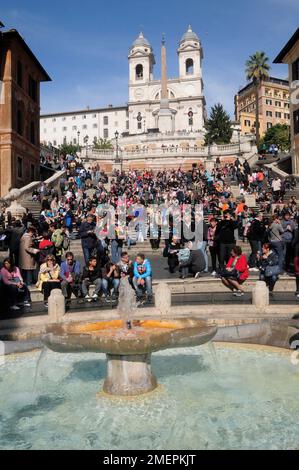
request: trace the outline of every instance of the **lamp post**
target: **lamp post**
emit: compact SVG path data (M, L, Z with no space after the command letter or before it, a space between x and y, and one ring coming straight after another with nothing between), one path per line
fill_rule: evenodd
M237 130L238 134L238 138L239 152L239 156L241 156L241 147L240 136L241 130L239 129Z
M116 156L115 163L118 164L120 163L121 169L121 173L122 171L122 160L119 156L119 148L118 141L119 137L119 133L116 129L115 133L116 149Z
M78 141L78 152L80 147L79 143L80 135L80 131L77 132L78 139L77 143Z
M87 134L84 138L84 142L86 146L86 159L87 161L88 153L88 143L89 137Z

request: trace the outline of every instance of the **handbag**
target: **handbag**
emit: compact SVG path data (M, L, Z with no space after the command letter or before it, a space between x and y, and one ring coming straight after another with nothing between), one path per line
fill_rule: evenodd
M281 269L279 265L274 265L272 266L267 266L265 270L265 277L268 277L277 276L281 273Z
M226 270L228 269L224 269L219 272L219 276L225 278L232 278L239 279L240 275L239 271L235 270L237 269L233 269L230 271Z

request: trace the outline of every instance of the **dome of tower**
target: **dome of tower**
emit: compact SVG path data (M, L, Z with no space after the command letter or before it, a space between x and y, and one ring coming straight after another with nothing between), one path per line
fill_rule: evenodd
M147 47L151 48L151 46L149 42L144 36L142 32L140 32L139 36L138 36L132 45L132 49L134 47L142 46L140 47Z
M188 28L188 29L181 39L180 44L187 41L195 41L199 42L199 38L195 32L194 33L190 24Z

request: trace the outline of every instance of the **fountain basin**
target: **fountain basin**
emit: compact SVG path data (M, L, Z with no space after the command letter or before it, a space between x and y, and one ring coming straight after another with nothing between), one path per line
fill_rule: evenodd
M108 394L122 396L133 396L149 392L157 388L157 381L151 369L151 353L170 348L177 348L189 346L198 346L208 342L216 335L217 327L208 325L205 321L193 318L181 318L181 319L157 321L153 320L133 321L131 330L125 329L121 320L91 323L70 323L50 325L42 339L44 344L53 351L62 353L75 352L92 352L105 353L107 358L107 375L102 389Z

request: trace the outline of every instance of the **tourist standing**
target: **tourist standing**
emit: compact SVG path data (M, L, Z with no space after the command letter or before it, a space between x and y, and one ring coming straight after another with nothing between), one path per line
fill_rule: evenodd
M36 259L40 249L37 249L34 242L35 234L35 230L33 227L29 227L22 237L20 241L19 258L19 267L22 271L22 275L27 286L34 284L35 280L35 271L37 268L37 261Z
M238 222L232 219L232 217L229 211L225 211L223 215L223 219L217 224L215 235L215 239L218 244L219 242L219 258L220 268L223 269L225 265L229 260L231 256L231 252L234 247L236 242L234 232L238 226Z

